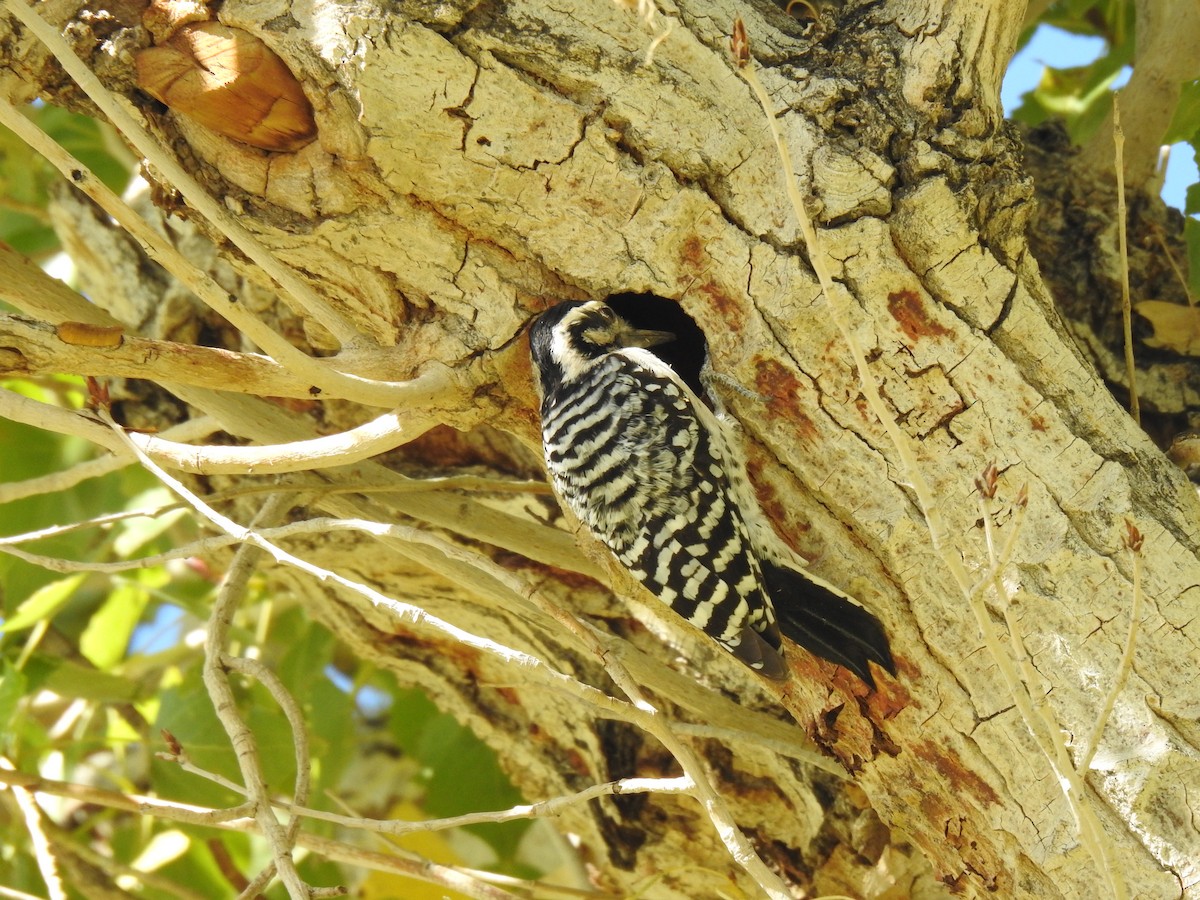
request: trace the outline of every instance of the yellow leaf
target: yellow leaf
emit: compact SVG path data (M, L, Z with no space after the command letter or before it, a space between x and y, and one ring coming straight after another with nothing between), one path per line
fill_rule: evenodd
M1136 312L1150 322L1154 332L1152 336L1145 338L1144 343L1149 347L1166 349L1185 355L1200 356L1200 308L1161 301L1144 301L1133 305Z
M398 898L412 900L468 900L464 895L441 886L385 872L372 872L361 886L359 896L365 900L392 900ZM420 855L433 862L445 865L460 865L464 863L440 832L415 832L404 836L387 838L406 850ZM401 801L391 808L389 817L413 821L425 818L424 814L413 802Z

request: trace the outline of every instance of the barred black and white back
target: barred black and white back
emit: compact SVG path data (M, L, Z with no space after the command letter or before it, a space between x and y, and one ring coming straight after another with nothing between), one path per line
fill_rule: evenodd
M710 635L746 664L772 679L788 676L772 599L782 603L784 630L809 651L848 667L873 687L868 659L894 672L886 637L878 621L866 611L782 560L778 553L761 551L763 524L747 520L746 482L714 416L671 369L646 348L671 339L671 334L635 330L603 303L562 303L541 315L530 328L531 349L541 396L542 431L547 464L557 495L641 583L676 612Z

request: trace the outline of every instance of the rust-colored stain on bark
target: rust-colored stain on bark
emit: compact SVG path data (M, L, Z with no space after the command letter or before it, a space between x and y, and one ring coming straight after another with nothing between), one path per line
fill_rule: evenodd
M1045 419L1039 415L1035 415L1030 418L1031 427L1036 431L1043 432L1048 431L1048 425Z
M556 582L572 590L593 589L598 588L598 583L592 578L586 575L548 565L536 565L535 568L542 569L549 573Z
M682 275L681 286L685 292L696 292L704 296L711 307L718 313L725 324L731 331L738 332L744 327L744 305L722 285L707 276L713 262L700 235L692 234L683 241L679 249L680 270Z
M498 463L496 459L483 459L484 453L479 445L469 442L462 433L446 426L438 425L409 442L405 447L405 456L412 461L432 466L436 465L448 468L462 468Z
M798 555L810 562L814 558L812 554L804 551L798 543L798 537L808 532L811 527L809 523L799 520L789 513L789 509L785 501L781 499L775 480L767 474L761 456L751 446L746 463L747 475L757 501L764 514L772 525L778 537Z
M803 385L797 375L776 360L759 358L756 362L755 384L757 392L767 398L769 414L772 418L779 417L786 419L803 439L812 440L817 436L817 429L812 420L801 410L798 400L799 393Z
M914 290L904 289L888 294L888 308L890 313L900 326L908 339L914 342L924 337L950 336L951 331L929 317L918 294Z
M511 705L516 706L520 706L522 702L520 693L514 689L506 687L500 687L496 689L498 696L505 700Z
M402 626L396 626L384 638L385 644L398 648L395 655L401 658L423 659L434 653L440 657L452 659L450 665L473 678L477 676L482 653L457 641L447 641L429 640Z
M769 520L775 522L783 522L785 518L785 507L780 501L775 487L764 480L762 463L758 460L750 457L746 463L747 474L761 509Z
M572 748L567 751L565 760L572 771L583 777L591 777L592 773L591 769L583 755L578 751Z
M992 787L977 774L964 767L953 754L930 742L920 742L910 747L912 753L935 768L939 773L957 793L966 793L976 798L981 802L993 805L999 803L1000 799Z
M870 718L874 721L885 721L893 718L902 711L916 704L906 684L917 679L919 673L893 645L893 653L898 672L895 677L876 669L877 689L869 694L866 699L870 712Z
M706 297L712 307L721 317L724 322L731 331L740 332L744 324L744 317L741 304L727 292L713 281L706 281L693 287Z
M704 245L698 235L692 234L684 241L680 249L680 259L683 264L694 271L699 271L706 267L709 260L704 248Z
M273 404L298 415L309 413L321 407L317 401L285 397L275 397L270 396L263 398Z

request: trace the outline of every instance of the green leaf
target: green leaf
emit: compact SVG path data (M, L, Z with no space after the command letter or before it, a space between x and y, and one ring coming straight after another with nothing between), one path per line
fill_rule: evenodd
M217 718L202 681L199 665L186 671L183 683L163 692L155 728L169 730L180 743L190 760L203 769L223 775L239 784L242 778L228 735ZM264 777L274 790L285 793L291 790L295 780L295 754L293 738L287 720L265 688L254 682L245 690L243 677L231 674L237 704L243 718L253 733ZM238 801L226 791L181 770L173 763L167 762L161 766L155 765L153 779L160 792L184 801L213 805L226 805Z
M415 755L430 771L423 807L434 816L453 816L481 810L501 810L523 802L521 795L499 766L495 753L469 730L447 715L439 715L425 730ZM529 823L525 821L472 826L468 829L486 841L504 862L511 861L516 854L517 846Z
M149 600L149 593L140 585L133 582L125 582L116 586L89 620L80 638L80 652L101 670L110 669L124 658L131 634L139 622Z
M235 864L241 864L247 855L245 848L250 839L245 834L221 833L192 826L177 826L168 822L157 826L165 831L177 828L190 836L192 840L186 852L163 865L156 873L159 877L189 890L195 895L202 897L222 897L230 895L230 883L215 861L207 842L212 841L222 844L235 860ZM139 817L115 818L111 844L114 858L126 866L131 865L140 855L151 838L148 832L146 820ZM155 886L144 886L136 895L144 900L175 900L183 890L166 892Z
M9 661L5 659L0 676L0 734L6 735L11 734L11 723L18 704L27 691L27 679L24 673L12 666Z
M9 130L0 126L0 238L23 254L34 257L47 255L61 246L50 224L47 208L50 185L62 178L61 174ZM21 111L94 173L105 184L118 193L128 184L134 161L110 127L87 117L45 104L34 104Z
M42 587L20 604L14 614L0 626L0 633L9 633L28 628L44 620L52 618L71 598L85 579L85 575L81 573L60 579Z
M314 787L337 785L339 778L358 750L360 733L355 727L354 698L326 679L313 685L312 690L303 695L306 701L305 717L310 730L309 738L313 762Z
M1125 62L1113 53L1088 66L1065 69L1046 68L1038 86L1023 98L1024 102L1013 114L1014 118L1032 125L1053 117L1061 118L1066 125L1073 142L1078 144L1087 140L1103 122L1111 107L1111 87Z
M119 559L128 559L144 547L159 538L173 527L179 520L189 516L189 510L179 508L152 516L140 516L124 520L114 529L115 535L112 545L114 555ZM147 508L169 504L174 498L164 489L160 491L154 490L133 498L125 504L127 509Z
M273 646L283 643L284 652L282 659L274 666L279 677L297 699L305 698L317 683L328 683L328 677L324 671L332 656L334 641L328 630L316 626L299 606L284 611L273 618L270 639Z
M1059 0L1048 9L1038 22L1078 35L1101 37L1117 48L1127 44L1132 44L1134 35L1135 5L1127 0Z
M1200 183L1189 186L1186 192L1184 212L1191 217L1200 213ZM1200 170L1200 128L1193 135L1189 142L1192 148L1196 165ZM1189 252L1189 259L1191 263L1191 274L1194 280L1200 272L1196 264L1196 257L1194 253ZM1188 227L1193 226L1194 220L1188 220L1185 224L1185 232ZM1190 241L1189 237L1189 247L1191 247Z
M442 714L421 690L411 689L397 693L389 715L389 731L403 750L409 755L416 756L422 734L431 722Z
M163 728L173 734L183 747L188 757L200 768L223 775L235 781L240 780L240 773L228 737L216 716L202 683L200 665L185 669L183 682L161 693L159 713L154 725L155 736ZM152 782L160 794L180 801L211 806L231 805L241 801L236 795L207 780L183 771L176 763L152 758Z
M111 189L119 195L128 184L134 160L109 127L92 118L49 105L28 108L29 117Z
M1185 220L1185 235L1188 251L1188 257L1190 269L1190 290L1193 296L1200 296L1200 220L1190 217ZM1189 190L1188 204L1190 208L1194 202L1200 208L1200 188L1194 185Z
M133 702L139 698L143 690L138 683L130 679L99 671L92 667L61 658L35 653L26 663L25 670L32 686L43 688L64 697L76 698L101 702Z
M239 697L239 707L246 722L252 731L258 748L260 763L265 780L277 791L290 792L295 782L296 766L296 755L293 735L288 721L268 691L260 684L253 682L248 691L234 691Z
M0 125L0 201L0 239L24 254L31 256L47 252L58 246L58 240L51 227L46 209L45 177L39 177L45 172L46 166L42 159L11 131Z
M1189 141L1195 147L1200 136L1200 79L1184 83L1179 102L1175 109L1171 123L1163 140L1162 144L1172 144L1182 141Z

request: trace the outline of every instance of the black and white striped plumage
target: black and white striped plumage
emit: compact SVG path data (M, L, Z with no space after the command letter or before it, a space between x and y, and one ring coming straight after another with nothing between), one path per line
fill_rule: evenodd
M814 653L845 666L873 686L868 660L895 671L881 624L869 613L761 547L763 525L747 521L744 480L713 415L672 369L645 348L670 340L671 334L635 330L602 302L563 302L539 316L529 331L532 355L542 400L541 412L545 457L556 493L590 531L608 547L637 580L680 615L709 634L743 662L770 678L786 678L788 671L781 652L780 624L789 636ZM779 605L783 622L777 622L772 599Z

